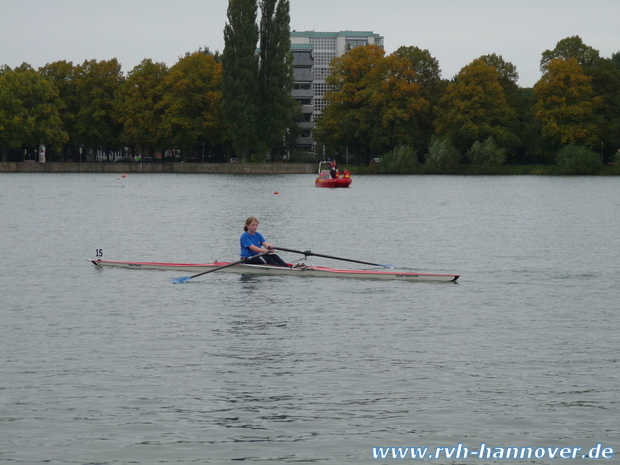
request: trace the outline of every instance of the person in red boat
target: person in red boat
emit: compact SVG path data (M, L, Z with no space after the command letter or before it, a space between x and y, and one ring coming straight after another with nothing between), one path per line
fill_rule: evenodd
M335 159L332 159L330 163L330 174L332 179L337 179L337 164Z
M248 217L244 226L244 232L240 238L240 245L241 249L240 256L246 259L245 263L250 264L266 264L284 267L288 267L288 264L283 261L277 254L273 253L274 246L266 241L264 237L257 231L259 223L255 217ZM250 258L265 252L271 252L270 254L259 257Z
M343 173L343 179L350 179L350 173L346 168Z

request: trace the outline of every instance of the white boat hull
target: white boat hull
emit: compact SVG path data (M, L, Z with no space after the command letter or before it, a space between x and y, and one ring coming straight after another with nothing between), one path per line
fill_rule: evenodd
M444 274L434 274L391 271L359 270L350 270L316 266L292 268L263 265L256 265L240 264L223 268L215 273L231 273L249 275L285 275L311 277L327 277L361 279L382 280L395 280L417 282L455 282L460 275ZM105 266L129 269L163 270L165 271L186 272L195 274L226 265L230 262L218 262L206 264L194 264L112 261L89 259L96 266Z

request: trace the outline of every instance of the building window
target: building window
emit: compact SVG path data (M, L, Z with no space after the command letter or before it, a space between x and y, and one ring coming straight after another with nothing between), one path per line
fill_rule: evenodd
M364 46L368 45L368 41L367 38L347 38L346 43L345 50L348 51L352 49L360 46Z
M293 51L294 59L309 60L313 57L311 57L311 52L309 51Z

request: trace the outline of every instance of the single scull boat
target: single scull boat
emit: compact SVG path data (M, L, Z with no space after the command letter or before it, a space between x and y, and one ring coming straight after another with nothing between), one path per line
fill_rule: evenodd
M248 275L284 275L314 277L327 277L380 280L394 280L424 282L455 282L460 275L444 274L434 274L392 271L358 270L339 269L327 267L307 265L297 265L290 267L282 267L266 265L258 265L238 264L216 271L218 273L232 273ZM130 269L137 269L194 272L199 273L227 265L231 262L217 262L205 264L192 264L145 262L112 261L95 259L88 259L92 264L98 267L109 266Z

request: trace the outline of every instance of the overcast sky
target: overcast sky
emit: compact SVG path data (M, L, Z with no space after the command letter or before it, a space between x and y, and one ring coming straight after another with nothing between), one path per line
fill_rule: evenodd
M291 29L299 31L335 32L347 30L370 31L384 36L385 51L391 53L401 46L416 46L427 50L439 61L443 78L451 78L464 66L482 55L496 53L515 65L520 76L519 85L531 88L540 77L539 62L543 51L554 48L559 40L576 35L607 58L620 50L620 0L291 0ZM145 58L172 66L187 52L193 52L202 47L223 51L223 30L226 20L227 0L0 0L0 64L15 67L26 61L35 69L55 61L64 60L79 64L89 59L104 60L117 58L125 74Z

